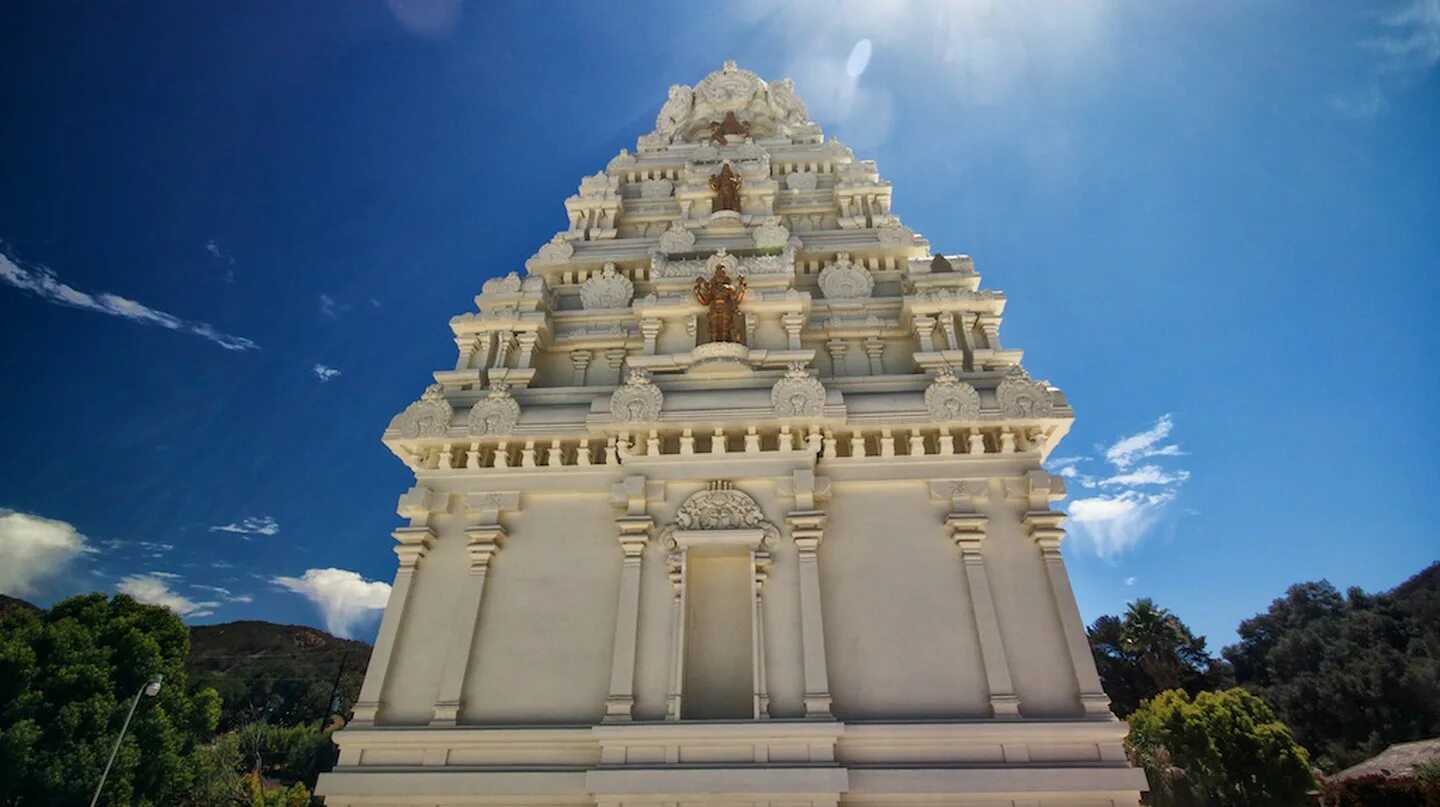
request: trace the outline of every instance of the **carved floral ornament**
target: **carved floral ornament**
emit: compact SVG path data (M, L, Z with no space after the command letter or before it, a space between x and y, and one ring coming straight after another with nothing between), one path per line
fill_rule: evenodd
M580 287L580 295L582 307L587 310L623 308L629 306L634 296L634 284L629 278L618 272L613 262L606 262L603 267L601 273L588 278Z
M653 422L658 420L663 406L663 393L652 381L646 371L635 369L631 369L626 384L617 388L611 395L610 408L612 416L616 421L627 422Z
M914 232L909 228L896 222L891 222L879 228L877 238L882 245L889 246L911 246L914 241Z
M969 421L978 419L980 414L980 397L977 391L970 385L957 379L954 373L947 367L938 372L934 380L927 389L924 396L927 410L934 421Z
M752 231L753 242L757 248L766 249L783 248L788 244L791 231L778 221L771 221L760 225Z
M771 391L771 402L776 417L811 417L820 416L823 412L826 396L826 391L822 383L811 375L802 363L791 363L785 376L776 382Z
M426 389L421 398L411 404L391 421L388 429L397 431L402 439L443 436L447 432L453 417L453 408L445 398L441 384L432 384Z
M1011 369L997 387L996 394L1002 416L1017 418L1039 418L1048 417L1053 413L1054 403L1048 391L1048 384L1035 381L1018 365Z
M826 298L833 299L859 299L872 297L875 280L868 270L851 262L848 252L838 252L835 262L825 268L819 275L817 281Z
M780 531L765 518L762 510L750 496L733 488L730 482L718 481L710 483L709 487L688 497L678 510L675 521L661 532L660 538L666 547L673 550L678 546L673 534L678 531L735 530L760 530L763 534L761 545L767 548L777 546Z
M553 238L539 249L533 259L540 263L563 263L573 256L575 250L573 245L567 240L563 234L556 234Z
M788 190L795 191L812 191L816 189L818 184L818 177L815 173L807 171L788 173L785 177L785 186Z
M696 243L696 237L693 231L685 228L676 222L664 233L659 237L659 247L662 252L669 254L681 253L693 250Z
M492 387L488 397L479 401L471 408L468 418L468 431L473 436L501 436L513 433L517 425L520 413L520 406L509 394L505 385L497 383Z

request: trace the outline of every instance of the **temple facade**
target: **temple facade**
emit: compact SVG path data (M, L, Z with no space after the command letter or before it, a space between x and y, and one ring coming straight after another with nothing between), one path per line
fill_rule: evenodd
M895 805L1136 805L1146 780L1123 755L1124 725L1109 713L1061 556L1064 483L1041 468L1074 419L1062 391L1023 370L1020 350L1001 345L1004 294L984 289L969 256L937 252L892 212L892 188L872 163L821 132L787 80L768 82L730 63L692 87L672 86L653 130L565 199L568 224L517 271L485 281L474 310L450 320L459 358L385 429L383 443L414 471L415 485L398 499L397 574L352 722L336 736L341 758L318 786L331 807L370 805Z

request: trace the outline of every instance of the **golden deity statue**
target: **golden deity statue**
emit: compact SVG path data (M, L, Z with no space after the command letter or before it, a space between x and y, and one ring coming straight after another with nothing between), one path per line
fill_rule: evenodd
M709 183L711 190L716 192L718 196L714 206L714 211L726 210L740 212L741 207L740 190L742 183L741 177L732 170L728 162L722 164L721 170L710 178Z
M697 278L694 285L694 294L697 301L709 308L709 341L744 344L744 334L740 324L739 307L746 292L746 280L742 277L732 281L722 266L717 266L711 279Z

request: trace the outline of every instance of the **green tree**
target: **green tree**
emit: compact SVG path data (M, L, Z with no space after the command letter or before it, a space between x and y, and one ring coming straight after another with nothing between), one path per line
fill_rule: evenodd
M1142 701L1166 690L1180 688L1192 694L1209 689L1220 689L1232 684L1228 663L1208 656L1205 637L1197 637L1173 614L1147 598L1131 603L1123 617L1101 616L1088 629L1090 645L1104 687L1112 702L1112 708L1118 716L1125 717L1136 709Z
M1202 692L1193 697L1181 690L1169 690L1142 704L1129 718L1130 732L1124 743L1133 764L1145 768L1151 787L1150 802L1158 807L1199 807L1206 804L1221 807L1278 807L1307 804L1307 793L1314 785L1307 754L1263 701L1242 689L1234 688L1221 692Z
M1368 594L1355 587L1343 595L1327 581L1296 584L1264 611L1239 626L1240 642L1223 650L1233 665L1237 682L1261 696L1293 730L1322 768L1333 771L1372 756L1391 744L1440 735L1440 564L1433 565L1388 593Z
M112 768L102 802L109 805L172 805L182 802L194 778L188 761L196 745L210 738L219 717L219 698L212 689L191 690L184 671L189 635L180 620L166 608L139 604L130 597L89 594L66 599L45 612L13 610L0 617L0 805L87 804L135 692L155 673L165 676L159 696L142 700Z

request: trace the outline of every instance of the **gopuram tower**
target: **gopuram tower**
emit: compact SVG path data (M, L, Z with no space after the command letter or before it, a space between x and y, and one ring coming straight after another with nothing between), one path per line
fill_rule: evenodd
M340 762L318 785L331 807L390 805L748 805L1136 805L1146 782L1121 751L1126 727L1109 713L1061 556L1064 484L1041 468L1074 419L1063 393L1021 368L1021 352L1000 342L1004 294L983 289L969 256L940 253L892 213L892 189L874 165L823 134L787 81L767 82L730 62L692 87L672 86L654 127L565 200L568 224L517 271L486 281L473 311L451 319L459 359L388 425L382 441L414 471L416 485L398 499L398 573L352 722L336 736Z

